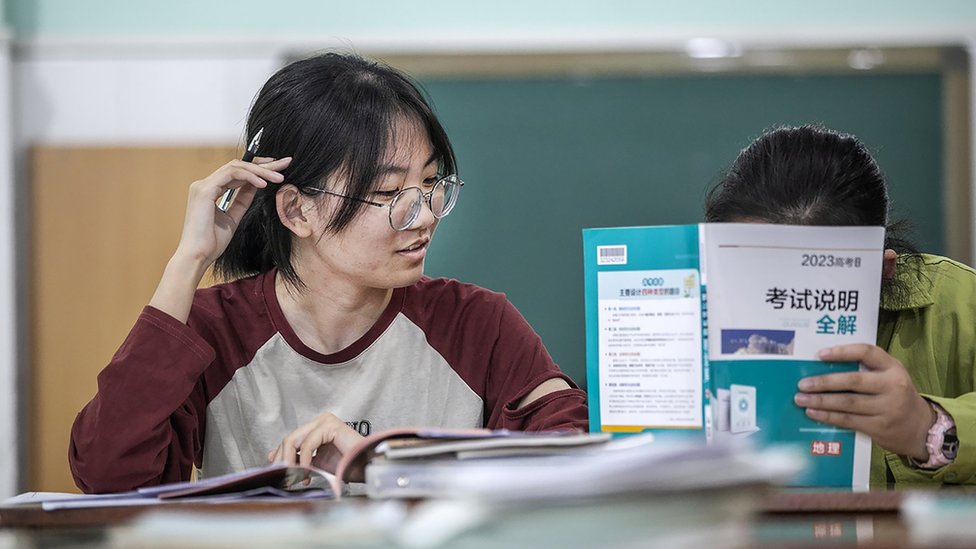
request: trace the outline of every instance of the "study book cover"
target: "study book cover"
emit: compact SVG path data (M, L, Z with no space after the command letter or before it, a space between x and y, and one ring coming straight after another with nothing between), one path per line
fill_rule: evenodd
M618 434L651 431L661 436L700 437L704 442L747 437L761 445L786 444L799 448L807 456L808 468L790 483L800 486L867 487L871 447L867 436L813 421L792 401L800 377L858 369L857 363L826 363L815 358L819 349L843 343L875 343L879 302L884 232L882 227L821 227L756 224L699 224L693 225L588 229L583 230L586 321L587 376L591 430Z

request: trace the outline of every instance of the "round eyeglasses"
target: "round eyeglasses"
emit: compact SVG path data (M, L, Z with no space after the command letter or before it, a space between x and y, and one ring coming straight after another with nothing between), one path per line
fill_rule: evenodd
M446 217L455 206L460 190L464 183L455 173L443 177L434 184L430 191L425 193L418 187L408 187L400 190L389 203L383 203L361 199L322 189L312 188L304 190L308 192L316 192L364 203L376 207L389 209L389 221L392 228L397 231L405 230L415 223L421 213L422 203L426 201L434 217L438 219Z

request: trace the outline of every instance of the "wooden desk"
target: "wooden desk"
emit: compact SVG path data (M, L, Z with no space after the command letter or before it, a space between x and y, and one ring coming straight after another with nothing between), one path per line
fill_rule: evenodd
M838 491L824 492L775 491L765 497L757 514L743 524L745 536L742 547L802 548L809 547L867 547L879 549L899 549L923 547L912 543L909 530L897 511L904 495L900 492L878 492L856 493ZM176 503L154 506L65 510L45 512L38 506L0 509L0 535L13 535L16 544L27 543L36 546L59 545L64 542L97 545L106 541L112 527L128 523L144 513L161 509L199 513L241 514L296 513L307 514L311 517L333 511L339 506L369 506L370 501L359 498L348 498L341 502L284 500L275 502ZM599 520L593 520L593 528L599 527Z
M875 491L863 492L792 490L785 489L772 491L765 496L760 506L761 512L766 515L783 514L819 513L897 513L904 497L904 492L894 491Z
M52 528L100 528L127 523L141 515L154 510L176 510L190 512L239 513L277 513L294 512L315 513L329 506L334 506L337 502L326 500L291 500L283 499L279 501L239 501L215 503L199 503L175 501L157 505L109 507L44 511L39 504L16 507L0 508L0 528L11 529L22 528L35 529Z

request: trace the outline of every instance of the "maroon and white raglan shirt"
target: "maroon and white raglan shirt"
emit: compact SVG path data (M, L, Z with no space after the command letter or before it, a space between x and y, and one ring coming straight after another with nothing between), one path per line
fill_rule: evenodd
M342 351L324 356L303 344L285 320L275 294L275 270L267 273L198 291L186 325L148 305L110 363L98 376L98 394L77 416L70 436L69 463L77 485L86 492L109 492L188 479L195 464L208 477L267 464L267 455L288 433L328 410L364 435L393 427L416 426L467 428L482 427L520 430L587 429L585 395L553 362L538 336L503 295L453 280L424 278L414 285L397 289L380 318L364 336ZM518 410L519 401L543 381L553 378L565 379L572 388L553 392Z

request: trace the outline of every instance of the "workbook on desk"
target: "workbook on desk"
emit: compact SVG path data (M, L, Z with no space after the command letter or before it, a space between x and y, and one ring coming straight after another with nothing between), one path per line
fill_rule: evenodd
M482 465L503 475L509 472L499 465L504 458L517 459L531 457L569 455L602 446L611 437L605 434L570 431L526 432L505 430L467 429L400 428L383 431L366 437L344 455L337 466L333 490L340 494L342 483L352 479L365 478L367 496L379 498L438 497L448 495L455 483L449 480L453 471L486 470Z
M705 441L746 438L760 445L786 444L799 449L808 457L806 470L791 480L792 485L867 488L871 446L867 436L813 421L793 401L799 378L858 369L857 363L825 363L815 357L820 349L839 344L876 342L884 233L882 227L822 227L732 223L588 229L583 230L585 287L587 375L591 431L622 434L650 431L662 436L695 437Z
M340 494L339 483L361 476L365 477L365 493L372 498L442 498L500 502L560 502L641 494L647 495L722 489L732 486L754 486L780 482L798 471L795 452L773 451L739 453L733 444L717 444L707 448L687 443L656 444L652 433L612 441L609 433L547 432L515 432L504 430L463 430L397 429L378 433L365 438L346 454L337 466L335 492Z

